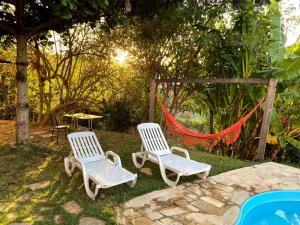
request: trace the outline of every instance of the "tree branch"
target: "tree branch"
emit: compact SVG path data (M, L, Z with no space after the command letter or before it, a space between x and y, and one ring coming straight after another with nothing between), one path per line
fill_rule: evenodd
M16 4L16 1L14 0L2 0L2 2L14 5Z
M20 0L17 2L19 3L15 5L15 9L16 25L18 33L19 34L23 34L24 28L24 9L25 11L24 6L24 0Z
M43 21L39 24L35 26L31 27L27 27L25 30L25 35L30 38L44 31L49 29L50 28L63 22L66 21L65 19L57 17L53 18L50 18L44 21Z
M6 32L11 35L16 36L16 30L15 25L9 24L9 23L4 21L0 21L0 30L2 30Z

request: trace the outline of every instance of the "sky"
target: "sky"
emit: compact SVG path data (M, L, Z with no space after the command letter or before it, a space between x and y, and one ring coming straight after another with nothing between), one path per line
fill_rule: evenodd
M289 46L295 43L300 36L300 0L282 0L281 2L282 16L282 21L283 23L286 36L286 41L285 46Z

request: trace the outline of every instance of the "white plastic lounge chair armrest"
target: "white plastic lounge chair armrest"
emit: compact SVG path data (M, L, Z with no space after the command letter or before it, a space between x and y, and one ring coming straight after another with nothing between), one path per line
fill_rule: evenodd
M175 146L173 146L171 147L171 151L173 154L173 150L180 151L178 152L183 152L184 153L186 158L189 159L190 159L189 152L185 149Z
M112 156L114 160L114 164L120 167L122 167L121 159L120 159L119 155L118 155L115 153L111 151L107 151L106 154L106 158L109 158L107 157Z

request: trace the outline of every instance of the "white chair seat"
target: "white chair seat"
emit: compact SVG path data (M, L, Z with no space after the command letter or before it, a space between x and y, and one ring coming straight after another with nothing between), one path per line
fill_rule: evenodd
M210 170L211 166L211 165L206 164L197 162L197 161L192 160L173 154L170 154L166 155L160 156L162 163L166 169L171 169L169 170L180 172L185 176L187 176L204 172Z
M106 159L102 160L100 160L92 162L86 163L84 164L89 177L98 185L102 187L103 188L105 188L117 185L131 181L135 179L136 179L136 175L131 173L128 171L122 168L123 167L116 166L110 161Z

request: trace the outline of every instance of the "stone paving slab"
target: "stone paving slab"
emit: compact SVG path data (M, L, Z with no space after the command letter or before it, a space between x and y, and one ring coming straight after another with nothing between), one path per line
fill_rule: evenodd
M44 188L48 187L50 183L50 181L40 181L42 182L33 183L35 184L30 184L29 187L32 191L34 191Z
M99 219L98 219L91 217L82 217L81 219L80 217L79 224L80 225L105 225L105 222Z
M79 205L74 201L70 201L66 203L63 206L63 207L68 213L73 214L78 214L83 210L81 206Z
M206 180L197 180L191 183L187 183L180 185L175 188L169 188L152 192L135 198L121 205L117 208L118 216L118 224L125 225L146 225L150 224L167 225L233 225L238 217L241 204L251 196L263 192L274 190L279 190L300 189L300 169L295 168L276 163L270 162L249 167L238 169L207 178Z

